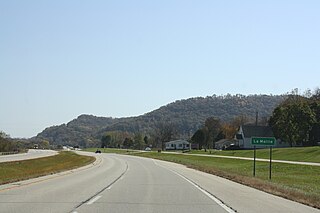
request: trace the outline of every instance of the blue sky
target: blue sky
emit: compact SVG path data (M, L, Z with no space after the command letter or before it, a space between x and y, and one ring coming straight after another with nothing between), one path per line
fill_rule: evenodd
M163 0L149 1L99 1L59 0L51 1L39 0L19 1L0 1L0 77L1 81L0 94L0 129L14 137L29 137L34 136L48 126L65 123L81 114L118 117L141 115L179 99L216 94L283 94L297 88L303 91L308 88L313 89L320 86L320 2L316 0L260 1L212 1Z

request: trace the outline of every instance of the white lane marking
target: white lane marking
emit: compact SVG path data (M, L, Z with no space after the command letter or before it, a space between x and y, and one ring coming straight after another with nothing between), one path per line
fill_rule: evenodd
M198 185L194 183L187 178L174 171L171 171L182 178L191 184L214 201L229 213L235 213L235 211L227 206L222 202L211 194L205 190L203 189Z
M153 159L152 159L155 164L156 165L168 170L172 172L185 180L195 187L203 193L208 197L219 205L225 210L229 213L236 213L236 211L235 211L231 208L226 205L221 201L207 191L202 188L198 185L184 176L173 170L167 168L159 164Z
M111 186L110 185L109 187L105 189L109 190L113 187Z
M103 196L97 196L95 197L86 203L87 205L91 205L92 204L102 197Z

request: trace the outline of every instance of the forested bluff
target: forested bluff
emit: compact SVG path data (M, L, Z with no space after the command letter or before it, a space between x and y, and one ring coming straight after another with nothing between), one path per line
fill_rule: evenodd
M35 142L43 140L49 141L50 145L65 145L85 147L92 147L100 145L101 137L105 134L111 132L116 132L125 138L138 133L151 137L156 131L159 125L165 124L169 124L174 127L176 132L175 137L188 139L193 135L195 131L203 126L205 121L209 117L214 117L225 123L230 122L237 117L244 116L249 120L254 122L257 111L259 114L259 120L265 123L269 118L276 107L286 99L286 95L232 95L228 94L223 96L214 95L205 97L198 97L181 100L176 101L160 108L140 116L120 118L103 117L99 117L92 115L81 115L77 118L65 124L49 127L30 140Z

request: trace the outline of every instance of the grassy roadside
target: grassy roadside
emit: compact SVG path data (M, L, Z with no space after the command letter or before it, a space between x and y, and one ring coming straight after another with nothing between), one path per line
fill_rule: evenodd
M252 162L250 161L233 159L217 158L193 156L168 154L152 152L148 152L146 153L135 153L136 156L147 157L183 164L189 167L226 178L264 191L315 207L320 209L320 167L316 166L290 165L292 164L273 163L272 181L268 180L269 164L265 162L257 162L256 178L252 177Z
M0 163L0 184L4 184L19 181L37 177L55 173L64 171L76 168L92 163L95 159L94 157L86 156L79 155L73 152L60 152L58 155L47 157L29 160L19 161Z
M318 147L305 147L283 148L277 148L273 149L272 154L272 158L275 160L299 161L306 162L313 162L320 163L320 146L316 146ZM223 151L215 150L211 150L211 154L214 155L235 156L238 157L248 157L252 158L253 156L253 151L251 150L229 150ZM269 149L257 149L257 158L269 159ZM201 150L201 151L197 150L193 150L193 151L187 153L194 154L210 154L210 153L207 149L207 152Z

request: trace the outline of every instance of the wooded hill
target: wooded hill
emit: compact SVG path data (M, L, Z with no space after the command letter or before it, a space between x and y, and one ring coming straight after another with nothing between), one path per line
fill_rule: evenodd
M101 137L105 132L112 131L118 131L130 133L142 133L146 135L151 134L158 125L162 123L168 123L172 125L176 128L177 134L184 138L191 137L193 133L203 125L206 118L211 117L219 118L223 122L229 122L238 116L245 116L254 121L257 110L260 118L269 118L272 112L281 102L285 100L286 96L270 95L251 95L247 96L241 95L228 95L222 96L217 96L199 97L176 101L153 111L137 117L119 118L98 117L91 115L82 115L66 124L47 128L35 137L31 139L32 141L43 140L47 140L54 145L77 145L84 147L97 146L100 142Z

